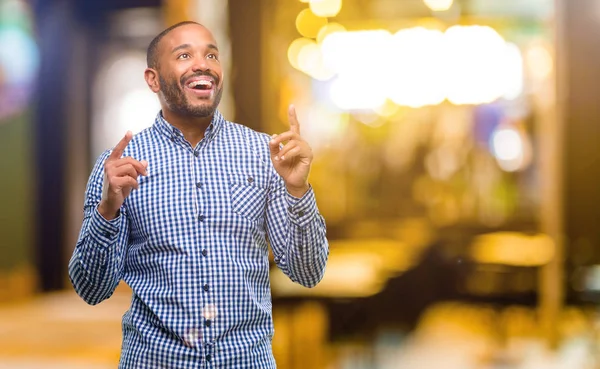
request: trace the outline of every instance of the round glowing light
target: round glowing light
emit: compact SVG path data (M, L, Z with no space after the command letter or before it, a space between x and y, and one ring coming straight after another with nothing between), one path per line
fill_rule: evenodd
M430 30L419 27L398 31L393 37L390 47L389 80L387 85L389 98L397 104L416 108L428 105L437 105L445 100L445 91L440 87L440 81L444 80L445 71L440 61L443 60L443 33L437 30Z
M321 47L311 40L311 42L305 44L298 53L298 63L299 69L316 80L325 81L334 77L335 73L325 66L321 50Z
M554 68L552 56L548 48L542 45L536 45L528 49L525 56L528 71L534 79L540 81L544 80L550 76Z
M299 64L299 56L302 49L306 46L310 44L314 43L314 41L308 38L298 38L291 43L288 49L287 55L290 63L293 67L299 70L302 70Z
M0 66L4 72L4 78L6 83L15 85L31 83L35 77L39 64L39 55L37 46L32 38L26 33L20 29L16 28L6 28L0 30L0 60Z
M508 128L504 128L494 132L492 139L494 154L498 159L505 160L513 160L518 158L523 154L521 138L516 130Z
M303 36L309 38L316 38L320 29L327 23L327 19L320 17L316 15L309 9L303 9L298 15L296 19L296 27L299 33Z
M499 166L504 170L510 172L521 170L527 166L531 160L531 151L530 144L525 134L520 132L517 128L510 126L500 126L492 133L491 142L492 152L496 159Z
M389 43L392 37L391 33L385 30L366 30L368 31L337 32L327 35L322 42L322 49L325 65L336 73L348 73L356 77L358 71L362 71L369 70L369 79L375 78L372 73L379 74L375 77L380 78L379 72L384 76L386 72L386 66L385 64L389 54Z
M434 11L445 11L451 8L452 4L453 4L453 0L424 0L425 5L429 8Z
M329 35L339 32L345 32L346 28L342 25L338 23L332 22L333 23L328 23L322 27L319 31L317 35L317 41L318 43L322 43L325 38Z
M320 56L320 49L318 45L313 41L303 46L299 53L298 58L298 64L301 70L310 75L310 72L318 67Z
M507 73L505 66L506 60L506 41L493 29L486 26L452 26L445 33L445 58L443 62L447 70L444 76L448 100L455 104L479 104L491 102L501 97L505 92Z
M313 13L319 16L324 17L335 17L340 11L342 7L342 0L310 0L309 6Z

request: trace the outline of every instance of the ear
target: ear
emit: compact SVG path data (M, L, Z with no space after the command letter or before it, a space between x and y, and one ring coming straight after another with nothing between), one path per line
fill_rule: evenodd
M160 84L159 82L158 73L155 69L151 68L147 68L144 73L144 77L148 86L154 93L158 93L160 90Z

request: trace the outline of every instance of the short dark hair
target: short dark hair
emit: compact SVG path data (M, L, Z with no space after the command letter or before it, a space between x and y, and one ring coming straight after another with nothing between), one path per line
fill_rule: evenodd
M175 24L164 30L153 39L150 43L147 50L147 67L150 68L154 68L154 69L158 68L158 46L162 38L164 37L174 29L184 25L191 24L195 24L200 25L199 23L192 21L183 21Z

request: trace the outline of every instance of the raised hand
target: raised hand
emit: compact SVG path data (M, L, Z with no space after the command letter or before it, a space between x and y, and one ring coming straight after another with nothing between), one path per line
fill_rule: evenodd
M274 135L269 144L271 159L276 170L280 176L284 179L288 192L295 197L301 197L309 189L308 178L313 157L312 149L306 141L300 136L300 127L294 106L290 105L288 112L288 117L290 125L290 130L278 135Z
M132 134L129 130L118 144L114 148L104 164L104 175L102 197L98 210L103 217L108 220L115 219L118 215L118 211L131 191L138 188L138 183L137 179L139 175L147 176L147 167L148 163L144 160L140 161L136 160L131 157L122 157L124 151L132 138Z

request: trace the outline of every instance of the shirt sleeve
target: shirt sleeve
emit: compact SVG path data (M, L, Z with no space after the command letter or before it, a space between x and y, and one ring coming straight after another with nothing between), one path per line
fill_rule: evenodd
M109 154L108 150L99 157L91 173L87 186L84 205L84 218L78 240L69 263L68 270L71 282L78 295L89 304L95 305L110 297L118 285L123 275L123 262L129 236L129 223L123 207L118 217L110 221L104 219L97 209L101 199L104 170L104 163Z
M276 264L292 281L309 288L317 285L323 277L329 254L329 247L326 235L326 224L318 209L312 185L302 198L297 198L288 193L282 178L274 173L275 183L271 186L267 208L267 232Z

